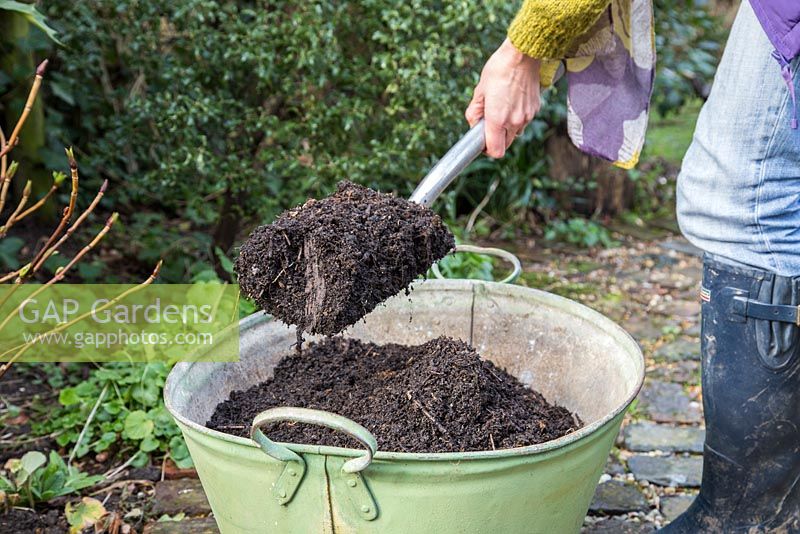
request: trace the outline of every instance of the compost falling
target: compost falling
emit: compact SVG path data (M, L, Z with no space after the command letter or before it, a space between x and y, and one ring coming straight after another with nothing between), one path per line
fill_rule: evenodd
M277 364L273 377L246 390L232 392L229 399L219 404L207 424L209 428L241 436L249 436L250 425L256 415L269 408L295 406L324 410L348 417L368 429L376 438L380 450L421 453L478 451L527 446L558 438L580 427L581 421L565 408L549 404L543 397L491 362L480 358L474 349L462 341L443 336L416 347L394 344L379 345L349 338L333 337L309 344L300 351L285 357ZM298 424L279 423L264 428L266 435L276 441L359 448L358 443L345 435L323 427Z
M437 215L424 206L344 181L332 196L284 212L271 224L257 228L243 245L235 266L242 292L279 320L297 326L298 338L297 351L284 357L278 364L272 378L245 391L233 391L229 399L218 405L207 427L246 437L255 416L271 407L294 406L329 411L357 421L376 436L381 450L411 452L463 452L527 446L558 438L580 427L580 419L564 408L549 404L544 398L489 361L484 360L465 342L442 336L419 346L380 345L334 336L302 346L302 333L333 335L358 321L384 300L408 288L410 283L453 248L455 239ZM322 427L283 423L264 429L270 437L278 441L355 447L352 438Z
M358 321L383 301L407 288L414 279L425 273L432 264L445 256L454 247L454 238L439 216L429 209L404 199L375 191L343 180L333 195L320 200L309 200L302 206L283 212L272 224L257 227L242 246L235 267L242 293L251 298L263 309L285 323L297 326L298 332L329 335L337 333Z

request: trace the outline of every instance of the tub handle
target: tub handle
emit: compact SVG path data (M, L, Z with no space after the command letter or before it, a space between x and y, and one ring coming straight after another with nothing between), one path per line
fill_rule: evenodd
M303 461L300 456L286 447L270 440L260 428L269 423L289 421L322 426L345 433L362 443L367 449L365 455L349 460L343 465L342 470L347 473L357 473L367 468L372 461L374 455L377 451L377 442L375 438L367 429L355 422L342 416L321 410L293 407L280 407L263 411L255 417L252 425L251 436L269 456L282 461Z
M502 249L489 247L482 247L471 245L457 244L451 253L453 254L460 253L473 253L497 257L502 259L511 264L513 268L511 273L507 277L500 281L500 283L512 283L516 281L522 272L522 266L520 260L512 253ZM438 264L434 263L431 268L435 277L439 279L445 279L438 268Z
M360 473L370 465L377 450L377 440L366 428L345 417L325 411L295 407L278 407L261 412L252 420L251 437L268 456L287 464L273 489L273 494L281 506L289 503L299 487L306 470L305 462L302 456L283 445L270 440L261 429L265 425L277 422L295 422L322 426L342 432L356 439L366 447L365 455L345 461L341 468L342 478L346 479L347 487L351 494L351 498L357 505L360 516L369 521L377 518L377 506Z

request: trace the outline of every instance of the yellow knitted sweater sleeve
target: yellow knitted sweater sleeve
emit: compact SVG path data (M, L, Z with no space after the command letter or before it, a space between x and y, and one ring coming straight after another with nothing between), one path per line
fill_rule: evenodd
M612 0L525 0L508 30L508 36L514 46L527 56L543 59L560 59L564 57L571 42L589 30L609 5Z

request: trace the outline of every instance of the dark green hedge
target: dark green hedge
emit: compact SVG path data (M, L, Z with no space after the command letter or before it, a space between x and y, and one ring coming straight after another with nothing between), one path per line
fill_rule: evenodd
M485 59L501 41L518 2L461 0L269 1L181 0L52 0L42 5L67 47L55 51L46 98L52 163L61 166L61 145L76 145L88 177L111 177L113 194L142 260L150 261L166 251L183 259L166 275L181 278L197 270L186 257L199 257L218 246L227 255L244 229L307 197L325 195L343 177L376 188L408 194L433 161L466 129L462 114ZM563 210L570 207L554 200L553 190L574 187L549 181L542 141L564 117L563 95L552 94L541 116L503 162L481 162L439 206L452 216L469 212L500 176L500 184L487 208L499 219L522 216L528 210ZM680 106L712 72L718 40L709 39L711 19L704 8L692 1L656 0L662 48L661 72L656 100L663 112Z
M231 2L206 0L92 1L80 2L54 0L45 6L54 24L62 29L67 48L57 54L53 77L58 86L54 96L67 97L59 108L68 115L64 132L88 154L96 170L134 183L172 208L184 210L200 220L214 220L213 212L221 197L230 193L242 215L269 217L278 209L328 191L337 180L348 178L370 186L407 192L436 156L465 129L462 114L487 53L502 41L506 24L514 12L513 2L435 1L392 2L384 0L352 2L310 1Z

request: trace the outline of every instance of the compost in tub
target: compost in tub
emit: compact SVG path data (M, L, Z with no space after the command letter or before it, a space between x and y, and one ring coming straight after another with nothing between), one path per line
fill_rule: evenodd
M482 359L465 341L440 337L418 346L390 344L382 345L339 336L312 343L297 353L283 358L275 368L273 378L247 389L233 392L230 398L219 405L207 424L208 428L249 437L252 421L261 411L282 406L297 406L319 409L343 415L362 425L373 434L384 451L411 452L463 452L527 446L558 438L581 427L580 419L563 407L553 406L540 395L489 361ZM261 429L277 441L323 445L354 446L351 439L330 429L309 425L282 423Z
M577 415L575 430L543 443L521 446L513 439L492 451L490 439L483 447L439 448L446 439L420 438L433 449L458 452L431 452L396 443L387 450L369 429L370 421L359 422L325 411L286 406L271 408L256 416L251 438L205 427L217 407L235 392L268 395L270 382L282 358L293 358L296 331L259 313L241 323L239 363L181 363L174 368L165 387L166 405L181 426L221 532L398 532L521 532L561 533L578 532L626 409L640 388L645 368L638 346L623 330L602 315L574 302L532 289L486 282L433 280L417 283L411 299L404 295L394 297L345 332L345 338L359 341L336 341L363 348L368 343L420 346L444 336L463 341L495 365L487 369L502 378L501 369L541 395L549 405ZM419 404L417 416L430 421L426 430L446 436L449 431L431 405L414 396L425 392L424 387L410 388L410 405ZM296 434L297 423L328 428L327 433Z
M297 331L262 314L241 322L239 363L181 363L174 368L165 387L166 404L182 429L221 532L335 533L351 532L378 533L577 533L626 409L642 384L644 364L634 340L608 319L574 302L526 288L464 280L419 282L410 300L407 292L376 308L386 298L401 291L451 249L454 239L439 217L426 207L485 146L482 122L471 129L435 166L408 201L343 182L333 196L284 212L270 225L256 229L242 247L236 266L242 292L278 318L298 326ZM302 333L335 334L348 326L343 338L314 340L302 349Z

